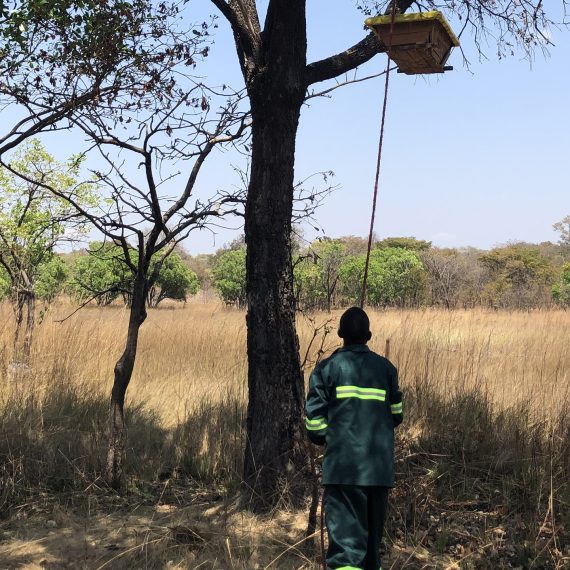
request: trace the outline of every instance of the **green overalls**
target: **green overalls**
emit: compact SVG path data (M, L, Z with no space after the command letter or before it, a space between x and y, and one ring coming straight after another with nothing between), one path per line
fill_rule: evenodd
M388 489L394 485L394 429L403 419L402 400L398 385L397 370L389 361L373 352L364 344L344 346L318 365L311 375L306 408L306 427L310 440L319 445L326 444L323 465L323 483L325 487L325 509L329 543L327 554L327 565L332 570L379 570L381 564L379 551L387 505Z

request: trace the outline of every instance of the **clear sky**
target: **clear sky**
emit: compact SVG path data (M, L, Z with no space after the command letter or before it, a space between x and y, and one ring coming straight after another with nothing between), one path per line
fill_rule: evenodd
M375 231L381 236L413 235L441 246L472 246L487 248L513 240L537 242L557 239L551 225L570 213L570 112L568 108L570 91L570 33L555 30L549 56L538 53L531 65L520 53L499 63L492 43L487 48L488 61L480 62L467 34L461 39L472 69L464 68L460 52L456 49L449 62L456 70L441 76L418 76L392 74L379 208ZM364 235L368 228L384 81L380 78L337 90L331 98L314 99L304 108L298 135L296 178L303 178L315 171L334 170L338 187L318 213L318 220L328 236ZM351 0L338 2L308 1L309 62L341 51L363 37L362 17ZM228 27L221 19L209 64L215 75L235 85L241 78ZM206 251L230 239L231 235L222 232L213 244L212 236L193 236L186 244L188 251ZM362 68L363 76L385 69L385 56L381 55ZM193 0L198 14L211 12L209 0ZM203 181L220 175L221 170L210 164Z
M492 42L485 48L489 60L480 62L468 33L461 40L472 67L464 68L460 52L456 49L448 62L456 69L442 76L410 76L392 73L376 234L380 236L415 236L441 246L472 246L487 248L510 241L557 241L551 225L570 213L570 65L570 31L550 30L555 45L546 56L538 52L532 64L520 54L498 62ZM337 90L330 98L312 99L303 109L297 142L296 179L302 179L317 171L333 170L338 188L317 213L318 222L328 236L365 235L368 229L382 100L383 77ZM323 1L308 0L308 60L312 61L340 52L364 37L363 18L352 0ZM211 85L228 84L237 89L243 84L229 26L221 16L211 54L199 71ZM235 156L218 152L210 158L198 181L198 193L205 195L238 182L232 167L237 164ZM211 252L238 235L242 230L194 233L183 244L190 253ZM73 136L54 135L55 147L48 143L47 150L63 158L76 150ZM197 23L216 12L210 0L191 0L188 9ZM385 69L385 55L379 55L360 70L362 77ZM559 0L546 0L545 5L559 9ZM305 236L310 239L317 234L309 228ZM269 0L258 0L262 10Z

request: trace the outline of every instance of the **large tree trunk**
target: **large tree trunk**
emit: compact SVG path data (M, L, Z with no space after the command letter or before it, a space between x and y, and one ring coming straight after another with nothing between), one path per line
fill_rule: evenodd
M122 483L123 465L123 460L125 445L124 404L126 392L131 379L136 357L139 333L140 327L146 318L146 279L137 277L134 283L130 307L130 313L126 344L123 354L117 362L114 371L114 382L111 396L110 409L109 444L107 457L106 472L108 482L114 489L119 489Z
M291 499L302 496L303 472L307 463L301 423L304 398L304 384L300 365L298 339L296 335L291 250L291 218L292 214L295 143L301 107L305 93L303 78L306 51L304 2L289 2L290 8L286 17L272 22L269 14L264 39L268 65L259 71L249 89L252 113L252 166L245 213L245 232L247 247L247 330L249 399L247 421L247 434L244 467L244 505L255 511L263 511L274 506L283 492ZM296 38L292 31L300 33Z

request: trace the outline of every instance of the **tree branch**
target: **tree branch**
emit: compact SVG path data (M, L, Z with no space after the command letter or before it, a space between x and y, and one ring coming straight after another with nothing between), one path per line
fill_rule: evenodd
M384 44L371 32L367 37L343 52L310 64L306 68L305 77L307 86L330 79L337 77L365 63L378 54L386 51ZM397 13L404 13L414 2L414 0L397 0ZM391 10L391 6L387 9L387 14Z

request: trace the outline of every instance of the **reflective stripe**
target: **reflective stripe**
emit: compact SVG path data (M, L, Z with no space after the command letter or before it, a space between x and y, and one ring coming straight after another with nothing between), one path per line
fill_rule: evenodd
M307 430L314 431L319 431L327 428L328 426L326 422L325 418L322 417L313 419L305 418L305 425Z
M362 570L361 568L350 566L344 566L342 567L336 569L338 570ZM378 570L382 570L381 568Z
M392 414L401 414L403 411L403 406L402 402L399 402L399 403L391 405L391 410Z
M352 398L356 398L366 400L372 400L385 401L386 395L386 391L381 389L369 388L363 388L356 386L338 386L336 389L336 395L337 399Z

